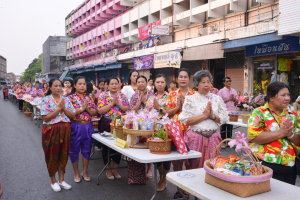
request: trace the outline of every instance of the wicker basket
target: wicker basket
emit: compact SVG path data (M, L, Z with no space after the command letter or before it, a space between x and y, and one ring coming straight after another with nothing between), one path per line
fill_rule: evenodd
M229 121L232 122L238 122L239 114L230 114L229 112L228 117L229 115ZM226 107L234 107L234 108L237 113L237 110L235 106L233 106L230 105Z
M115 117L114 124L110 123L110 129L112 134L113 134L115 130L116 136L116 137L120 139L125 140L125 137L123 133L123 125L118 126L114 126L116 125L116 119L122 116L120 115L118 115Z
M32 111L31 113L29 108L27 108L27 109L24 114L25 114L25 117L31 117L32 113Z
M242 121L244 124L248 124L248 121L250 117L250 114L242 114Z
M255 165L256 169L260 172L260 175L245 176L241 176L227 175L214 170L210 164L211 159L206 161L205 162L203 167L206 172L205 179L205 183L207 183L214 186L224 190L228 192L243 198L262 193L266 192L271 191L270 180L272 177L273 173L272 169L265 166L261 165L257 157L250 152L245 151ZM225 142L233 140L231 139L225 139L216 147L212 154L213 159L217 156L217 152L221 146ZM262 174L262 168L266 171Z
M172 139L169 139L168 136L168 129L166 125L161 123L155 123L153 127L153 128L152 138L147 139L147 143L149 143L150 153L157 154L170 154L171 152L171 145ZM151 141L153 140L151 139L155 137L155 129L158 124L162 125L163 126L166 133L166 137L164 141Z
M127 138L127 135L130 135L131 139L131 143L130 148L144 149L148 149L148 143L147 141L146 146L142 147L136 146L134 144L134 137L137 136L142 136L147 138L147 139L152 135L153 131L151 130L139 130L129 129L123 128L124 139L125 138Z

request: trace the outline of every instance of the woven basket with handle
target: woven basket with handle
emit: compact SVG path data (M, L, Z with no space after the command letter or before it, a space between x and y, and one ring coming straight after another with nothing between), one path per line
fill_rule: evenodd
M31 117L32 113L28 107L27 109L24 114L25 114L25 117Z
M218 153L223 143L228 141L232 141L232 139L225 139L216 147L212 154L212 159L205 161L203 169L206 171L205 182L209 184L219 188L243 198L254 195L266 192L271 191L270 180L272 177L273 173L272 169L265 166L261 165L258 158L250 152L243 149L244 151L249 157L253 163L259 175L241 176L227 175L214 170L210 165L210 161L218 156Z
M229 113L228 115L229 117L229 121L232 122L238 122L239 114L233 114ZM237 113L237 110L235 106L233 106L230 105L226 107L233 107Z
M149 144L150 153L157 154L170 154L171 152L171 145L172 139L168 138L168 129L166 125L166 124L159 123L155 123L153 127L152 136L152 138L149 138L147 141ZM155 127L156 129L158 124L159 125L163 126L163 127L165 131L165 140L163 141L157 141L151 140L156 137L155 131Z
M147 139L152 135L153 131L151 130L139 130L129 129L123 128L123 133L125 138L127 138L127 135L130 135L131 141L130 149L131 148L144 149L148 149L148 143L147 141L146 146L141 147L139 146L135 146L134 143L134 137L137 136L142 136L147 138Z

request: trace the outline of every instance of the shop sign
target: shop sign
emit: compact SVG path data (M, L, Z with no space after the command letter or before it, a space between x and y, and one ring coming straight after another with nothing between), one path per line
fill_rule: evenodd
M270 66L270 63L264 63L260 64L260 66L256 69L261 70L272 70L273 68L273 66Z
M137 70L142 70L154 68L154 56L153 54L151 55L142 56L134 58L134 69Z
M151 30L152 35L169 35L169 26L156 25L152 25L152 32Z
M289 36L282 40L272 42L255 45L249 46L246 47L246 57L260 56L263 55L276 54L288 52L295 52L300 50L299 38L297 37Z
M165 68L167 67L180 68L181 61L181 57L180 52L171 51L171 52L162 53L158 54L155 55L154 64L154 68Z
M150 47L156 46L157 43L160 43L161 39L161 36L154 36L156 37L151 37L141 41L141 49L146 49Z
M151 37L151 29L152 25L161 25L161 20L158 20L158 21L151 23L147 25L143 26L139 28L138 29L140 40L144 40L150 37Z

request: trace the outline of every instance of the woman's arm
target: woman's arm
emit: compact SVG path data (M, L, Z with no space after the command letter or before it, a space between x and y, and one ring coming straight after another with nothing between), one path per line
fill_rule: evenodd
M61 110L62 109L58 108L56 110L52 112L47 115L43 115L43 117L42 115L43 121L48 122L55 118L57 115Z
M69 118L72 120L75 119L76 114L73 112L65 108L63 108L63 111L67 116Z
M192 117L188 118L187 123L186 121L186 126L196 125L197 124L203 121L209 117L206 115L199 115L201 116Z
M279 131L263 132L262 132L255 138L251 140L250 141L250 142L258 144L265 144L270 143L279 139L283 138L284 136L284 134L279 129Z
M141 101L138 101L135 106L130 110L132 110L136 111L140 109L141 105Z
M118 104L118 108L119 107L121 111L125 112L129 110L130 108L127 106L121 105L123 104Z
M86 112L88 112L90 116L96 116L98 114L97 109L92 109L92 108L88 111Z
M173 116L181 110L181 107L179 106L174 107L176 108L171 108L167 107L167 108L163 110L163 114L169 113L168 114L169 118L173 117Z
M111 103L103 107L99 108L98 107L98 111L97 109L98 113L102 115L108 112L114 105L115 104Z

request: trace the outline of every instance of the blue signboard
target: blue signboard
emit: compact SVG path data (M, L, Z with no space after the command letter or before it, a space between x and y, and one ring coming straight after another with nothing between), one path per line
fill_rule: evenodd
M259 44L246 47L246 57L260 56L265 55L276 54L290 52L296 52L300 51L299 37L289 36L287 36L282 40L266 43Z

